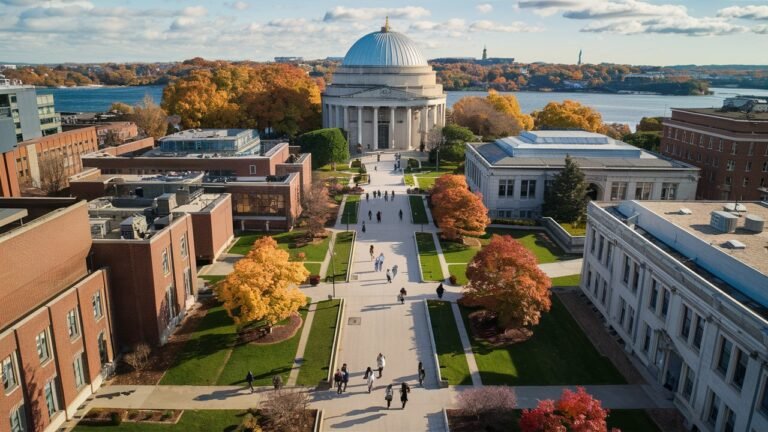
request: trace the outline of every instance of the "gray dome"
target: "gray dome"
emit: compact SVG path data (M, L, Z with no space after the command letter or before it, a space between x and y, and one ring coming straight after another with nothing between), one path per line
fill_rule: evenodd
M403 34L389 31L386 27L379 31L368 34L359 39L349 50L343 59L342 66L392 66L397 67L420 66L428 66L426 59L420 50L412 40Z

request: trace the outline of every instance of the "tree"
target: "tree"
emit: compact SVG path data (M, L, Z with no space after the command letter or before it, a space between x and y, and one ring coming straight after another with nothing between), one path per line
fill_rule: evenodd
M533 117L527 114L522 113L519 103L514 95L501 95L494 90L489 90L487 99L497 110L513 117L518 121L523 130L529 130L533 129L534 123Z
M542 208L544 216L550 217L559 222L570 223L579 223L583 222L586 215L587 195L588 185L584 174L577 163L568 155L565 159L565 166L560 172L556 174L552 180L551 186L546 189Z
M166 135L167 129L167 115L165 111L152 100L151 96L146 95L140 104L134 106L132 118L136 125L145 135L157 139Z
M349 160L350 156L349 151L349 146L341 130L337 128L324 128L303 134L298 137L297 142L301 148L302 152L311 153L312 157L313 167L316 168L332 163L334 171L336 168L336 163L343 163Z
M468 128L459 125L454 123L451 123L442 128L442 134L446 142L459 142L463 143L470 142L476 140L475 134Z
M433 188L431 198L433 216L441 229L443 238L454 239L467 235L480 235L484 233L485 229L490 222L487 209L484 205L480 194L473 193L469 191L464 175L443 175L437 179Z
M565 100L561 103L553 102L548 103L542 110L532 113L536 129L579 129L592 132L600 132L603 128L602 118L599 112L589 107L572 100Z
M125 103L121 102L113 102L109 109L110 112L116 112L122 115L128 115L133 113L133 107Z
M659 132L638 132L626 135L622 139L624 142L649 151L658 152L660 148L660 142L661 138Z
M67 161L61 152L50 150L39 158L38 164L39 170L39 186L46 194L51 195L57 193L64 188L67 180L65 162Z
M149 345L145 343L140 343L135 346L133 351L129 353L124 355L124 361L132 367L135 371L140 372L144 370L148 364L149 357L151 352Z
M258 320L265 320L269 326L294 314L306 303L306 296L295 286L307 279L309 273L301 262L289 262L289 253L278 248L275 240L271 237L263 237L256 241L248 254L234 265L234 271L215 287L216 293L230 317L238 324Z
M636 129L637 132L661 132L663 129L662 121L662 117L642 117L642 118Z
M539 269L535 255L510 236L501 236L493 235L489 243L478 252L469 264L466 272L469 282L464 288L463 297L467 303L482 306L498 318L499 324L506 329L537 325L543 312L549 311L551 305L550 294L551 282L544 272Z
M274 427L275 430L290 432L301 432L311 428L313 417L308 415L310 401L308 393L305 389L281 389L271 393L269 397L261 403L261 413L267 418Z
M623 136L631 133L630 127L626 124L620 123L605 123L600 131L602 133L614 139L621 140Z
M457 398L458 407L464 413L468 415L472 415L479 419L483 416L498 414L513 410L516 406L516 396L514 391L511 387L502 385L496 386L488 386L473 388L460 392Z
M498 110L494 105L485 98L474 96L462 98L453 105L452 114L453 120L457 124L465 127L469 129L475 134L482 136L485 140L489 140L505 136L517 135L522 128L518 119L513 116Z
M307 217L309 234L314 238L325 232L325 225L330 216L330 210L328 204L330 199L328 190L324 183L319 180L315 180L309 188L304 192L302 205L303 211L303 216Z
M609 412L601 407L601 402L587 393L583 387L578 387L576 393L566 388L558 401L542 400L534 410L524 410L520 419L520 431L525 432L559 432L563 431L576 432L608 432L607 419ZM613 432L621 432L614 428Z

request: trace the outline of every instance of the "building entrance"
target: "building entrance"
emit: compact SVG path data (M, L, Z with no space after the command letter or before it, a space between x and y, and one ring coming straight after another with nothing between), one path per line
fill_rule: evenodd
M385 149L389 148L389 123L378 123L378 138L377 149Z

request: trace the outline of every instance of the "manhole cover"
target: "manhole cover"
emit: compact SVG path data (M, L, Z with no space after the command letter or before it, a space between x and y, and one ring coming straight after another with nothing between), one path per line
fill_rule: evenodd
M348 320L348 325L360 325L361 321L361 317L349 317Z

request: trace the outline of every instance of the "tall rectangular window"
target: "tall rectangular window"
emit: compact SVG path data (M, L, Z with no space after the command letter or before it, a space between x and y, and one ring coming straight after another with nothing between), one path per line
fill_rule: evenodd
M631 261L629 257L625 255L623 273L622 279L624 283L628 285L630 277L631 269Z
M598 250L597 256L598 260L598 261L602 261L602 257L604 246L605 241L605 237L601 235L600 236Z
M661 200L675 200L677 195L678 183L662 183Z
M17 408L11 411L9 418L10 422L10 428L11 432L26 432L27 428L25 408L23 404Z
M721 344L717 364L717 371L725 376L728 370L729 365L733 346L733 343L727 339L721 336Z
M716 425L719 413L720 398L716 394L710 390L710 395L709 406L707 412L707 422L712 426Z
M176 293L175 288L173 284L166 289L166 301L168 306L167 311L168 315L167 318L169 322L177 316L178 310L176 299Z
M514 185L515 179L503 179L499 181L499 185L498 196L501 197L514 197Z
M733 160L728 160L726 164L726 171L734 171L735 169L735 161Z
M653 182L638 182L636 184L635 199L640 200L650 200L652 196Z
M607 268L608 267L610 267L612 260L613 245L614 244L609 241L608 243L606 255L605 260Z
M48 337L48 330L46 329L37 335L36 340L36 346L39 359L41 363L43 363L50 359L50 347Z
M640 269L640 265L636 262L635 261L634 266L632 289L633 293L636 293L639 287Z
M736 417L734 411L732 410L726 405L724 408L724 418L725 418L723 426L723 432L734 432L735 428L735 423Z
M16 367L15 352L2 360L2 374L3 386L6 394L15 389L18 385L18 377Z
M692 321L692 315L693 313L691 309L685 305L683 305L683 315L681 328L680 335L687 341L689 337Z
M44 388L44 394L49 417L49 418L53 416L59 409L59 403L57 393L56 378L55 378L48 382L47 382Z
M591 253L594 254L597 240L597 234L595 229L592 229L591 231L590 250Z
M97 320L101 318L103 314L102 310L101 293L102 292L98 291L93 295L92 300L92 305L93 309L94 317Z
M180 239L180 250L181 256L186 258L188 256L188 252L187 235L183 234Z
M611 188L610 200L613 201L622 200L626 199L627 182L613 182Z
M633 308L630 306L628 306L628 319L627 332L631 334L634 328L634 316L635 312Z
M624 325L626 316L626 303L625 301L622 297L620 300L620 309L619 324L623 329Z
M166 275L170 273L170 265L169 261L168 250L167 249L163 249L161 260L162 260L162 270L164 275Z
M697 315L695 318L695 325L693 341L693 345L696 350L700 349L703 337L704 327L704 319L700 316Z
M736 387L740 389L743 387L744 381L746 375L748 363L748 356L741 350L737 348L736 351L736 358L734 371L733 378L733 383Z
M695 380L695 371L690 368L686 366L686 372L682 388L682 395L686 400L690 402L694 384Z
M73 363L74 376L75 380L75 387L78 389L82 388L85 384L85 375L83 362L82 353L78 354Z
M649 296L648 308L655 313L657 309L658 293L658 288L656 279L652 279L651 289Z
M649 353L650 345L651 345L652 331L651 327L646 324L645 327L643 346L642 350L646 355Z
M98 347L100 361L102 366L109 362L106 339L103 331L99 333L97 340L97 349Z
M768 413L768 377L766 377L763 381L763 386L762 395L760 399L760 408L764 413Z
M187 268L184 272L184 283L185 293L189 296L193 295L193 290L191 273L191 269Z
M68 334L71 340L79 336L79 325L78 318L77 309L73 309L68 312L66 317L67 321Z
M521 183L520 199L535 199L536 191L536 180L522 180Z
M669 290L664 288L662 296L662 303L661 314L663 318L666 318L668 313L669 306L671 294Z

